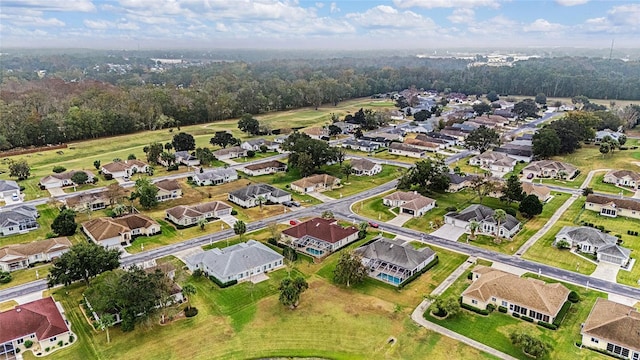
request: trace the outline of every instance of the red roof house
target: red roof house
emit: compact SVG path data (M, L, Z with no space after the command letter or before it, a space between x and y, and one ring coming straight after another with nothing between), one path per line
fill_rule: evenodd
M283 241L291 244L298 250L316 257L322 257L358 239L358 229L354 227L343 227L339 225L335 219L312 218L313 219L303 222L283 231L282 236Z

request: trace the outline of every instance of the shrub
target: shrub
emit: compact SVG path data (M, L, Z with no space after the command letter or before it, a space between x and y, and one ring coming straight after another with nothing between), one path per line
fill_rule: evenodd
M61 173L67 170L66 169L64 166L62 166L58 165L53 167L53 172L56 173Z
M439 260L438 256L436 255L435 259L433 260L428 264L421 270L420 271L413 274L412 276L408 278L398 286L398 290L403 288L421 275L438 264Z
M234 216L238 214L237 210L233 209L232 208L231 215L235 215Z
M25 348L29 349L30 348L33 346L33 341L29 340L26 340L24 343Z
M605 229L606 228L602 225L599 225L595 226L595 228L601 231L604 231Z
M508 208L504 209L505 212L510 215L515 217L517 213L515 209L511 208Z
M179 169L179 165L177 164L173 164L167 167L167 171L175 171Z
M580 297L579 296L575 291L571 291L569 294L568 299L570 302L575 303L579 302L580 301Z
M457 208L454 206L450 206L445 209L448 212L453 212L457 211Z
M269 238L267 242L272 245L277 246L278 243L276 239L272 237L270 238Z
M512 313L512 316L518 318L520 318L520 314L518 313L514 313L516 312Z
M193 271L192 276L195 277L200 277L204 275L204 273L202 269L197 269Z
M533 319L529 317L525 316L522 316L521 319L528 322L533 322Z
M5 284L11 282L12 278L11 274L8 272L0 271L0 284Z
M558 313L553 323L555 326L559 327L567 313L571 305L571 301L566 301L563 305L561 309Z
M255 157L256 153L256 152L252 150L248 150L247 152L247 156L248 158L252 158Z
M57 344L59 347L62 347L64 343L61 339Z
M504 306L499 306L498 309L499 312L503 313L507 313L508 309Z
M198 313L198 309L195 307L190 307L184 310L184 312L186 317L188 318L196 316Z
M461 302L461 307L468 310L475 312L482 315L489 315L490 312L487 310L478 308Z
M46 347L45 350L45 352L49 352L50 351L50 347Z
M543 321L539 321L537 324L543 327L553 330L557 330L558 327L556 325L548 323Z
M16 354L20 353L20 348L16 348L15 351Z
M493 312L495 309L495 305L491 304L488 304L486 309L488 310L486 311Z
M473 278L473 273L470 272L467 276L468 281L469 280L472 280Z
M232 280L228 282L224 283L220 282L218 279L213 276L209 276L209 279L221 288L224 288L237 284L237 280Z

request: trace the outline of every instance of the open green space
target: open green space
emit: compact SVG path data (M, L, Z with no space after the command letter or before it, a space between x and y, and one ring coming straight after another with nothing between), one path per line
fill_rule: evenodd
M453 331L473 339L517 358L526 360L531 359L519 349L512 345L508 335L514 331L522 331L539 338L551 346L551 352L543 359L606 359L606 356L586 349L576 348L575 343L581 340L581 325L586 319L593 305L598 297L607 297L604 293L586 289L569 284L563 284L581 296L581 301L572 305L558 330L551 330L496 311L487 316L482 316L473 312L463 309L461 313L451 318L441 319L433 317L430 313L431 309L427 310L424 315L426 319ZM449 288L444 292L443 297L458 297L471 284L466 275L470 272L466 272Z
M580 169L581 173L578 179L592 170L601 169L627 169L639 171L640 167L632 163L640 160L640 149L632 150L617 150L612 154L607 154L603 156L599 151L599 145L586 144L571 154L555 157L553 159L569 163ZM625 146L629 147L637 144L634 139L630 139ZM582 183L578 181L578 186ZM575 179L572 183L576 183Z
M397 216L396 214L392 212L390 208L384 205L382 198L387 195L396 191L392 190L375 197L355 203L351 207L352 211L359 215L380 221L385 222L390 220Z
M580 189L582 185L586 179L588 171L582 172L572 180L566 179L567 180L557 179L550 179L545 178L541 179L536 179L532 182L542 184L559 186L569 188L576 189Z
M371 176L360 176L350 175L348 181L347 180L345 175L339 169L330 173L334 176L341 178L342 187L334 190L323 192L324 195L338 199L344 196L349 196L375 187L384 184L402 176L404 169L390 165L382 165L382 171L378 174Z
M0 247L13 244L27 243L33 241L46 239L51 232L51 224L59 212L56 208L49 204L41 205L36 207L40 215L37 221L39 225L39 228L22 234L17 234L0 237ZM73 243L77 243L85 238L81 235L77 234L68 238Z
M12 279L9 283L3 284L0 283L0 290L20 285L40 279L45 279L49 273L52 264L42 264L37 266L11 272Z
M179 283L193 283L198 291L189 302L199 310L197 317L178 320L163 326L159 325L156 318L128 333L123 333L118 326L110 329L111 343L107 344L105 334L92 329L84 319L78 304L84 285L78 284L55 291L56 300L61 301L78 339L75 345L48 355L53 359L181 359L186 357L196 359L209 359L214 358L239 359L273 357L313 357L337 359L423 359L448 360L452 351L460 358L490 359L494 358L465 345L415 325L407 316L424 297L466 259L466 256L434 248L440 256L440 263L402 290L372 280L351 289L334 285L326 274L330 272L340 254L333 254L319 263L310 263L304 260L295 262L290 274L300 274L306 278L311 287L302 295L299 307L294 312L278 303L278 283L290 273L287 268L268 273L269 279L258 284L242 283L222 290L207 278L191 278L177 259L169 260L177 266L176 278ZM25 359L36 359L30 353L26 353ZM397 339L394 344L387 343L390 337ZM318 334L322 334L322 341L318 341Z
M461 173L472 175L479 174L489 174L491 172L478 166L474 166L469 164L469 159L474 156L470 156L465 158L464 158L450 164L449 166L452 170L458 167Z
M254 161L274 156L280 154L277 152L267 152L263 153L259 151L255 151L255 156L251 157L241 157L233 159L233 161L240 163L242 163Z
M504 179L508 179L511 175L514 175L519 176L522 169L528 165L528 163L523 162L519 162L514 166L514 170L512 172L506 173L503 177Z
M635 192L629 189L621 187L616 186L613 184L603 182L606 173L603 172L598 174L594 175L588 187L590 187L596 192L606 193L618 195L621 193L625 196L629 196L629 197L633 196Z

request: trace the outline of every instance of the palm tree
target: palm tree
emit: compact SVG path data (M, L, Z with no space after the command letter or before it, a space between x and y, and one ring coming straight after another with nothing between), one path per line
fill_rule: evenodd
M171 166L175 161L175 155L171 153L167 152L162 152L160 156L160 159L165 163L167 167Z
M118 217L122 215L127 211L127 207L125 205L118 203L113 208L113 213Z
M502 209L496 209L493 215L493 219L496 220L497 224L496 231L496 243L500 243L500 226L502 222L506 219L506 212Z
M334 215L332 211L330 210L326 210L321 214L321 218L326 219L333 219L334 217Z
M107 337L107 342L110 343L110 339L109 328L115 324L115 319L114 315L109 313L106 313L101 316L97 322L98 326L102 331L106 331Z
M262 209L262 207L264 203L266 203L267 200L266 199L264 196L258 196L256 199L259 205L261 211Z
M197 224L198 224L201 230L204 230L206 225L208 224L208 221L206 219L203 219L199 220Z
M472 220L469 224L470 235L467 239L467 243L469 239L474 240L476 239L476 232L479 228L480 227L480 223L474 220Z
M197 294L196 293L196 289L194 285L192 284L185 284L182 289L182 293L184 297L185 297L188 303L187 309L189 309L191 308L190 304L190 300L189 296Z
M346 181L348 182L349 177L354 171L354 170L351 164L344 164L342 168L342 172L346 177Z

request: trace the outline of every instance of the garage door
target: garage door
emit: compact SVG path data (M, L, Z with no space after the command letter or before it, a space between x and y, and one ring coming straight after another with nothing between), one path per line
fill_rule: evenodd
M411 214L409 215L414 215L414 211L412 209L402 208L401 207L402 213Z
M601 254L600 256L600 260L606 262L617 264L620 264L622 260L617 257L605 254Z

